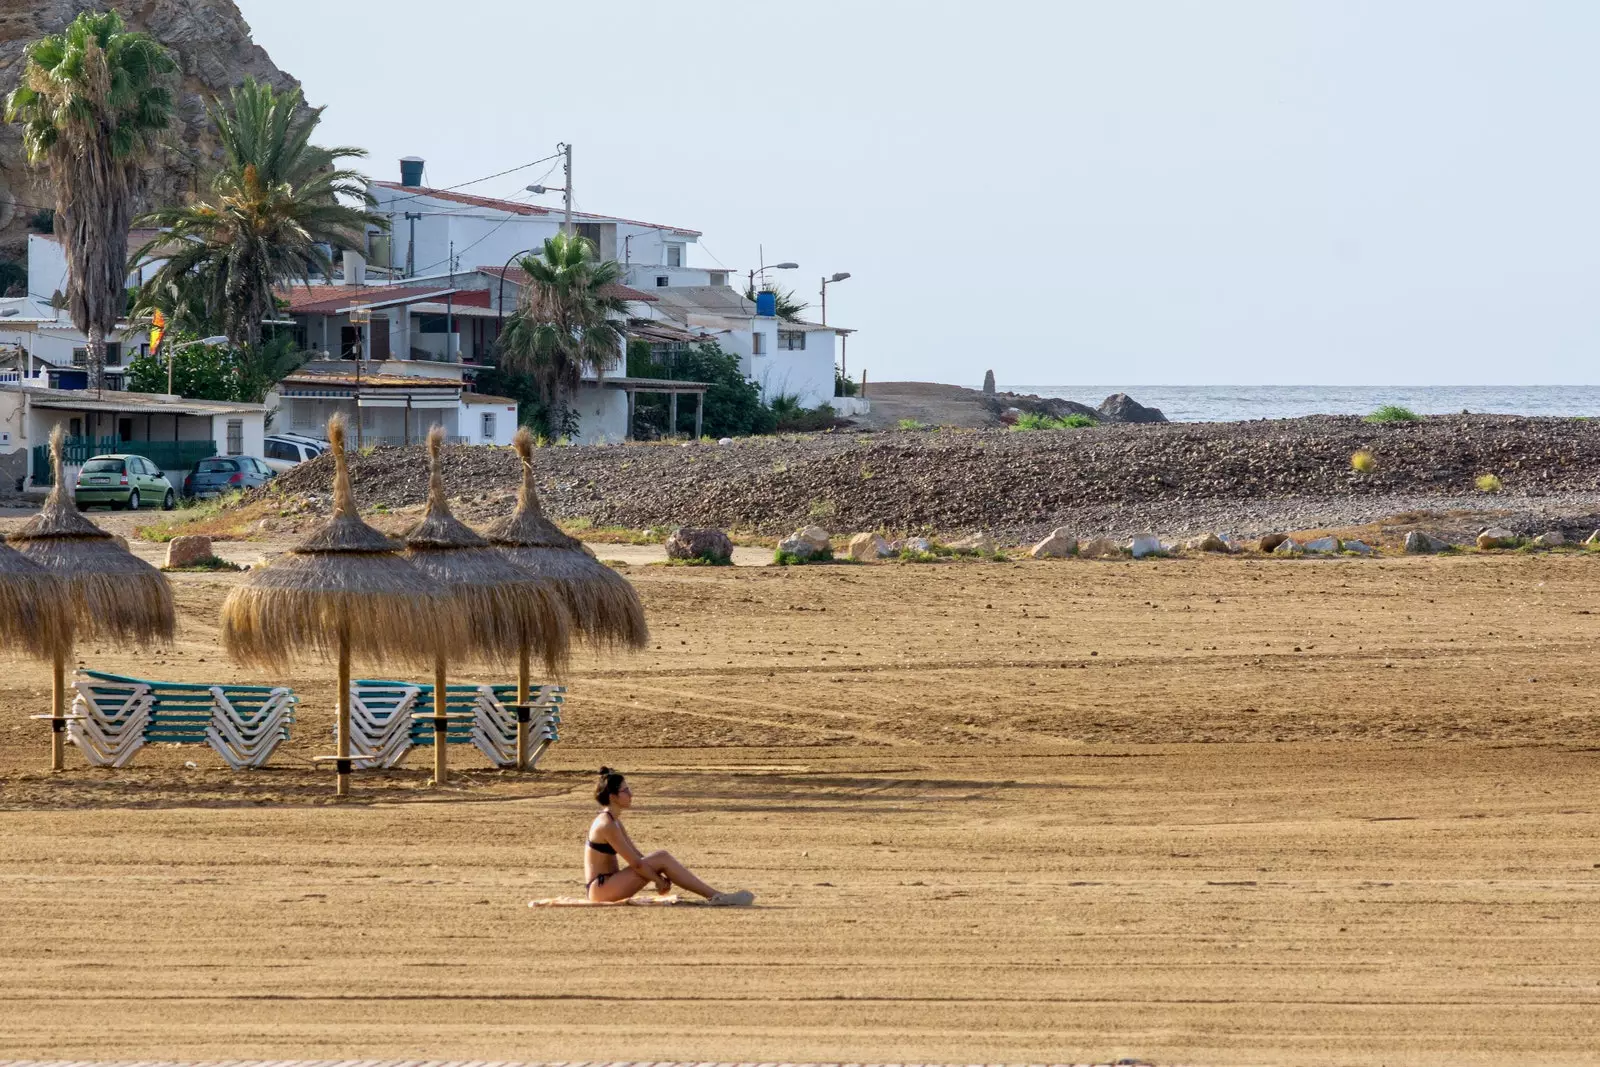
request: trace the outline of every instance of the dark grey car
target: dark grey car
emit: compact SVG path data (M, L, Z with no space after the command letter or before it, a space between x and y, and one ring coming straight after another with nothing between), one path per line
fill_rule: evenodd
M247 456L218 456L198 461L184 479L184 491L186 495L201 499L261 486L276 476L260 459Z

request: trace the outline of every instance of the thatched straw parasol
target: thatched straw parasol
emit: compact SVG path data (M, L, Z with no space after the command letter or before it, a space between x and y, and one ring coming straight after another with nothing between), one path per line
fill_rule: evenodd
M527 428L519 428L512 444L522 461L523 475L515 514L487 530L487 536L519 566L555 583L565 597L574 625L593 646L600 648L643 648L649 640L643 608L635 590L626 579L594 558L579 541L563 532L544 516L536 492L532 465L533 439ZM519 682L518 704L527 704L526 658Z
M69 594L64 584L51 572L5 544L5 538L0 535L0 650L18 652L45 659L69 652L72 646L75 619L69 605Z
M252 569L245 582L231 593L222 608L222 634L225 647L236 660L253 666L282 668L303 651L338 658L336 766L338 795L348 795L352 758L349 732L351 655L378 662L433 663L437 649L457 643L461 634L446 598L445 588L398 555L394 542L360 520L353 493L345 450L346 426L342 416L333 416L327 427L335 462L334 514L292 550L265 566Z
M560 671L567 659L570 642L568 613L562 593L552 583L517 566L466 525L453 517L448 506L442 472L443 427L434 425L426 436L430 470L428 507L422 522L405 535L406 559L446 587L456 613L462 618L469 644L465 652L473 658L507 660L537 651L550 671ZM442 784L448 779L446 689L448 650L441 646L435 658L434 714L435 783ZM526 724L518 722L518 769L525 767Z
M140 643L171 640L176 616L167 578L154 567L133 555L112 536L84 517L75 505L74 488L66 481L63 460L64 432L58 424L49 438L55 483L42 511L9 537L11 543L28 559L52 573L61 583L79 635ZM65 664L72 647L70 641L53 651L52 770L62 770L64 758L65 703Z

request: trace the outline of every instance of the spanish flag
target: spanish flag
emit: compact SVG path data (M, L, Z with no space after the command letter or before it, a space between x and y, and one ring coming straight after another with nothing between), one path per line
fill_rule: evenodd
M162 312L158 309L152 312L152 327L149 334L150 353L152 356L156 354L164 336L166 321Z

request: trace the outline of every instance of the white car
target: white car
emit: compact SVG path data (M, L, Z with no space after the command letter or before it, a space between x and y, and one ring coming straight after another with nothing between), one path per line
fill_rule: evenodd
M295 434L275 434L264 437L263 459L267 467L280 474L303 462L316 458L331 447L330 442Z

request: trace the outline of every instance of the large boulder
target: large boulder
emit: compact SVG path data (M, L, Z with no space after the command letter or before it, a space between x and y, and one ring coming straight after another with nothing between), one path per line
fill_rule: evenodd
M1164 423L1168 421L1163 413L1158 409L1146 407L1138 403L1124 393L1117 393L1106 398L1099 406L1097 410L1100 416L1109 421L1128 423Z
M923 537L909 537L900 543L900 550L920 554L931 554L934 549L934 544L930 539Z
M1301 544L1292 538L1286 537L1271 550L1273 555L1291 557L1304 555L1305 549Z
M669 559L682 560L699 560L720 564L730 562L733 546L727 534L720 529L680 527L671 533L665 543L666 552Z
M828 547L830 543L830 537L829 532L819 526L813 524L802 527L794 532L790 537L806 542L815 549L820 550Z
M1042 559L1049 558L1064 558L1078 555L1078 541L1074 534L1066 528L1057 528L1030 550L1030 555L1034 558Z
M1517 547L1519 539L1514 532L1504 528L1489 527L1481 531L1476 538L1476 546L1481 550Z
M968 552L983 555L992 555L998 551L998 546L992 536L985 532L979 532L947 543L947 547L958 552Z
M1136 559L1141 559L1151 556L1158 556L1164 554L1164 548L1160 540L1152 534L1141 534L1133 537L1128 547L1131 555Z
M1534 545L1544 548L1551 548L1564 546L1568 543L1563 533L1558 530L1551 530L1534 538Z
M1258 545L1259 550L1264 553L1271 553L1282 543L1289 539L1287 534L1279 532L1264 534L1260 539Z
M1341 550L1346 553L1364 556L1374 555L1375 549L1359 539L1341 541Z
M1406 535L1404 546L1404 552L1408 554L1434 554L1444 551L1450 547L1449 543L1419 530L1413 530Z
M861 533L854 536L849 543L847 551L849 558L864 562L878 560L892 555L893 551L883 537L875 533Z
M1213 532L1191 540L1188 546L1191 550L1206 552L1227 553L1231 551L1230 546L1220 536Z
M166 568L175 569L195 566L214 557L213 545L210 537L202 535L187 535L173 538L167 545Z
M1305 543L1303 547L1307 553L1322 554L1337 554L1341 551L1343 546L1341 540L1333 535L1314 539Z
M996 391L996 386L994 373L991 368L990 370L986 370L982 385L982 392L987 395L993 396Z
M1097 537L1081 545L1079 551L1080 556L1090 559L1113 558L1120 558L1123 554L1123 549L1117 542L1105 537Z

